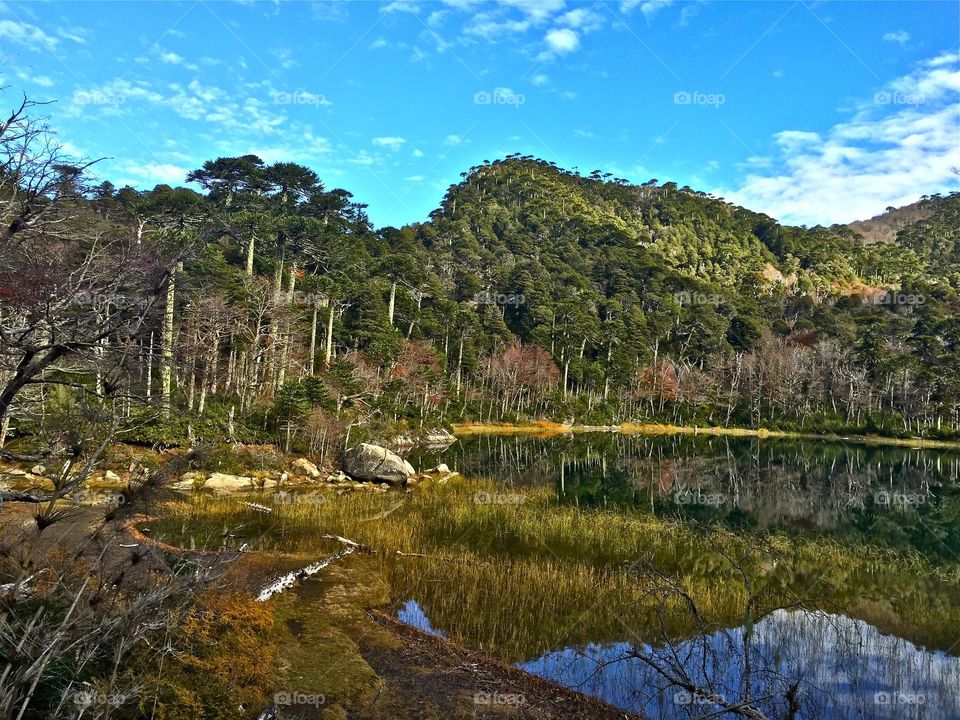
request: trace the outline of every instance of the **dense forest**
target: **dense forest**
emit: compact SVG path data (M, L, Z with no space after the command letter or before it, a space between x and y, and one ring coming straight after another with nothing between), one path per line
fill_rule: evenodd
M199 440L270 441L323 456L349 433L356 439L469 421L513 421L540 418L589 424L629 421L935 436L955 435L960 424L960 195L925 197L892 242L867 242L847 226L797 228L672 182L629 183L598 171L585 175L530 156L513 155L468 169L423 223L375 229L351 192L327 187L314 171L293 162L268 163L253 155L209 160L183 180L195 187L118 188L96 178L97 166L65 157L28 102L1 125L3 222L0 259L0 440L28 454L32 438L68 448L82 430L90 438L106 432L133 442L184 443Z

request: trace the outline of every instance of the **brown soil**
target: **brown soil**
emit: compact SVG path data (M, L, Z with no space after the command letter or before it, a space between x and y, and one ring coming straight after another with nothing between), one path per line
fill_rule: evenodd
M433 720L468 718L512 718L536 720L569 720L590 718L600 720L628 720L642 717L620 710L597 700L573 692L464 648L451 641L424 633L408 626L381 612L373 611L369 616L397 639L396 644L384 644L373 639L361 639L359 646L361 654L382 680L383 688L374 700L359 707L349 707L347 718L359 720L391 720L403 718Z

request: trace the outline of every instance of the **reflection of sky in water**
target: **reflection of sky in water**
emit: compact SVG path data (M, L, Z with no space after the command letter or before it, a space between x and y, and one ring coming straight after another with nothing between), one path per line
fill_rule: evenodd
M445 638L448 636L444 632L434 629L425 613L415 600L408 600L398 612L397 616L400 621L427 633Z
M866 622L820 612L777 610L755 625L751 655L753 674L751 685L753 698L775 697L755 702L770 718L787 717L787 706L783 698L789 686L797 681L801 707L798 717L807 720L941 720L960 719L960 658L927 651L903 639L884 634ZM648 665L631 655L634 647L627 642L562 649L518 665L522 669L623 708L642 712L657 719L707 717L721 709L704 698L693 698L668 682ZM712 681L711 690L731 702L741 698L744 685L743 658L743 629L735 628L679 644L672 651L644 646L641 651L664 665L679 661L696 683L704 687L708 678ZM410 600L398 614L400 619L425 631L440 635L415 601Z

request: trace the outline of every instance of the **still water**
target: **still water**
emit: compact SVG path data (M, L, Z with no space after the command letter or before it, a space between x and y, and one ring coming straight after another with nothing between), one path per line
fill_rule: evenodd
M960 452L852 443L696 436L651 437L593 433L549 438L488 436L467 437L442 450L419 449L408 454L415 467L428 468L442 461L467 476L492 478L503 489L540 485L554 485L559 503L646 509L658 515L678 515L693 521L815 534L921 552L935 561L960 562Z
M491 478L503 492L537 485L552 487L558 505L601 507L608 511L678 517L696 526L717 524L746 531L769 530L795 536L825 537L848 546L869 545L921 556L948 569L960 563L960 454L907 447L881 447L841 442L791 441L709 437L633 437L593 434L550 438L483 436L463 439L444 450L418 450L409 454L414 466L425 468L443 462L466 475ZM514 663L517 667L620 707L656 718L734 717L727 706L748 698L769 718L960 718L960 635L951 643L953 628L945 628L937 647L927 647L840 612L807 607L778 609L747 625L717 628L667 643L627 636L554 647ZM432 626L429 595L400 601L397 617L426 631L457 636L457 629ZM698 690L687 690L666 678L688 678Z

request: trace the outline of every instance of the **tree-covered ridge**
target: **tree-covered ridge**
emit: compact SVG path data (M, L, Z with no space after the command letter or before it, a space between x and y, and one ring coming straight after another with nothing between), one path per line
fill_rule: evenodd
M532 157L513 156L468 170L424 223L376 229L347 190L328 188L311 169L291 162L267 163L254 155L210 160L188 175L204 192L161 185L148 192L89 183L85 169L45 157L43 144L10 149L5 186L7 242L0 257L3 345L0 402L8 435L29 437L46 423L44 385L56 384L79 393L73 401L104 403L122 394L132 433L141 437L268 437L316 451L379 428L538 417L594 422L637 420L778 426L808 430L875 430L951 434L958 427L957 196L927 199L923 219L903 228L895 244L866 243L846 226L798 228L670 182L634 185L596 171L585 176ZM70 330L46 365L42 340L58 326Z

